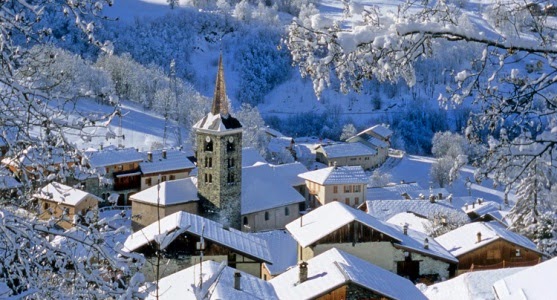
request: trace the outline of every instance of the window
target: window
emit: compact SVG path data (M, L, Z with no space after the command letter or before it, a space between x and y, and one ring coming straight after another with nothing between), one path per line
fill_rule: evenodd
M165 182L167 180L167 176L161 176L161 182Z
M353 192L358 193L362 190L360 190L360 185L354 185L353 188Z
M356 161L358 159L356 158L350 158L351 161Z
M233 142L228 141L227 143L226 150L227 148L227 152L231 152L235 150L235 146Z
M369 160L370 158L369 157L365 157L364 160Z
M228 168L230 168L234 167L235 163L235 162L234 158L228 158Z
M515 255L516 257L520 257L521 255L521 250L517 248L515 251Z
M266 211L264 215L265 221L268 221L269 219L269 213L267 212Z
M130 169L134 169L134 164L129 164L128 167Z
M246 226L248 225L248 218L244 216L243 219L243 225Z
M346 205L350 205L350 199L349 198L345 198L345 203Z
M204 160L204 167L208 167L208 157L205 157Z
M208 174L204 174L204 180L206 184L208 181Z
M151 186L152 183L152 179L150 178L146 178L145 180L145 184L149 186Z
M212 183L212 174L209 174L209 183Z
M207 142L207 140L204 145L204 150L207 152L212 152L213 150L213 142L210 138L206 138L210 141Z
M170 175L169 178L169 180L175 180L175 175Z
M117 168L118 171L122 171L123 169L123 165L118 165Z
M44 210L50 209L49 208L49 203L45 202L44 205Z
M211 168L212 168L212 157L209 157L208 160L208 167Z
M345 185L344 188L344 193L350 193L351 191L351 186L349 185Z
M334 198L333 201L338 201L338 199L336 198Z
M289 216L289 208L287 207L285 207L284 214L285 212L285 216Z
M232 172L228 172L227 181L227 183L233 183L234 181L234 174Z
M333 186L333 193L336 193L334 194L338 193L338 186Z
M354 199L355 205L357 205L359 204L359 197L355 197L355 201Z

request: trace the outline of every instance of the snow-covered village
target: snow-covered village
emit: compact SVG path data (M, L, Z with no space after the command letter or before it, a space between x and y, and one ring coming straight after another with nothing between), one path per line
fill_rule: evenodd
M0 299L320 299L324 300L405 299L557 299L557 1L544 0L6 0L0 4Z

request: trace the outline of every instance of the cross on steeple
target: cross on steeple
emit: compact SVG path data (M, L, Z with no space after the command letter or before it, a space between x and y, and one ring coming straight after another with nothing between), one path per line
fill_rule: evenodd
M228 117L229 112L228 111L228 102L226 94L226 90L224 77L224 73L222 59L222 53L219 58L219 62L217 75L215 88L214 97L212 105L211 112L214 115L220 114L224 117Z

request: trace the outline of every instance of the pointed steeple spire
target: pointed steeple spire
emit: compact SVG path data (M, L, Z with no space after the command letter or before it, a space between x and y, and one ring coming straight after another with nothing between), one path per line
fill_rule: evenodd
M226 94L226 90L224 77L224 73L222 59L222 53L219 58L219 62L214 95L211 112L213 115L220 114L225 117L229 116L228 115L228 102Z

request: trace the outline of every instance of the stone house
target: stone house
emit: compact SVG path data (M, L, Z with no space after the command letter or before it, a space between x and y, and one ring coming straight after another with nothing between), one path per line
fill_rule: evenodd
M354 207L358 206L366 200L366 187L368 179L362 167L358 166L344 166L342 167L335 166L307 172L297 175L301 178L305 180L307 195L307 200L309 207L314 208L329 203L338 201Z
M134 232L157 221L159 217L162 218L180 211L184 211L194 214L198 214L198 209L197 178L193 177L188 178L166 181L130 196L132 204L132 215L137 217L132 218L132 229Z
M281 165L261 164L243 168L242 175L241 211L242 223L242 231L256 232L260 231L278 229L284 229L286 225L299 217L301 211L305 210L305 197L299 192L303 191L304 181L296 175L308 171L301 163L294 163Z
M316 157L316 161L324 164L328 166L361 166L362 168L367 170L379 166L382 162L376 150L358 143L338 143L340 144L326 145L320 145L315 149Z
M139 167L141 171L141 181L140 190L144 190L156 185L159 181L162 182L169 180L181 179L189 177L195 166L188 158L188 154L180 150L170 149L168 150L165 149L148 152L145 160L139 163Z
M48 220L53 217L61 220L56 224L65 229L71 228L75 223L80 222L87 224L88 219L94 219L97 213L99 198L91 194L78 189L73 188L57 182L52 182L39 190L33 197L37 200L39 208L39 217L44 220Z
M339 249L333 248L301 263L269 281L272 285L280 299L321 299L326 300L363 299L427 299L414 285L411 281L388 271Z
M165 217L135 232L126 239L122 251L143 253L148 261L152 262L156 259L154 241L161 232L166 233L165 238L162 242L166 245L166 255L169 260L162 272L161 277L189 267L202 261L211 260L224 263L228 266L261 278L262 263L272 263L268 247L266 242L252 234L239 231L232 228L225 228L222 224L194 214L181 211ZM155 277L150 263L146 263L143 272L151 280Z
M288 225L286 227L298 244L298 261L305 261L333 248L345 251L360 258L387 270L415 281L430 282L453 276L458 262L456 258L432 238L425 234L414 230L386 223L375 218L362 211L348 206L340 202L332 202L311 211Z
M530 266L539 263L542 257L542 253L537 250L536 244L523 236L508 230L496 221L486 223L482 222L469 223L434 239L449 251L453 255L458 259L458 274L474 270L496 269L501 268Z

